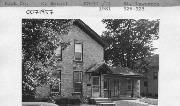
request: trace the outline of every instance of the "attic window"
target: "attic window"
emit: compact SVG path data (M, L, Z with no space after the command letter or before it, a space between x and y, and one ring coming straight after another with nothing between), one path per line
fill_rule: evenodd
M75 59L74 57L75 61L82 61L83 60L82 57L82 43L75 43L75 48L74 55Z

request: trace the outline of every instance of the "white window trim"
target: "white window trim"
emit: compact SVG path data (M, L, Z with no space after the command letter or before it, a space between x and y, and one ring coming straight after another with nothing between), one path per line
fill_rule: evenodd
M74 45L74 61L79 61L79 62L83 61L83 44L78 42L79 43L75 42ZM81 60L76 60L75 55L76 52L75 49L76 44L81 44L81 51L82 49L81 54Z
M83 81L83 72L81 71L74 71L74 73L77 72L81 73L81 77L80 75L81 79L81 81L77 82L74 81L74 76L73 79L73 84L74 84L77 83L81 83L82 85ZM82 93L80 92L76 92L78 91L75 92L75 87L74 85L73 85L74 93ZM74 75L74 74L73 73L73 75Z

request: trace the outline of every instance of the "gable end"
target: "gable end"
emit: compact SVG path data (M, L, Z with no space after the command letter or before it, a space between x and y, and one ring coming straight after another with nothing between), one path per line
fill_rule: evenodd
M100 36L87 25L81 20L80 19L76 19L74 22L74 26L75 24L77 26L90 36L90 37L100 44L103 48L107 47L107 44L102 40Z

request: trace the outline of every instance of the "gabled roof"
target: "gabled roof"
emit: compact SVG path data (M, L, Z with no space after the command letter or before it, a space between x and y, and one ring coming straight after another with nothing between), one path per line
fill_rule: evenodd
M107 47L107 45L97 33L93 30L86 24L81 20L80 19L76 19L74 22L74 26L75 24L77 26L90 36L90 37L100 44L103 48Z
M93 65L88 68L86 72L89 73L103 71L101 70L102 68L104 72L101 73L107 74L110 73L108 74L112 73L112 72L108 66L107 67L106 63L102 62L100 63L98 63ZM106 72L105 73L105 71L106 71Z

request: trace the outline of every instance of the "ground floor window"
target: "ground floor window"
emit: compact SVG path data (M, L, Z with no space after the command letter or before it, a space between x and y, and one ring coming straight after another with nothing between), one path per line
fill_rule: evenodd
M73 75L74 81L73 79L74 85L74 92L78 92L81 93L82 91L82 71L74 71Z
M52 84L50 85L51 93L58 93L59 94L61 90L60 91L61 87L61 71L57 70L59 71L55 71L53 74L54 79L53 77L52 80Z
M128 79L127 83L128 81L127 86L128 90L132 90L132 80Z
M51 86L51 93L60 93L60 80L58 78Z
M114 86L114 80L112 78L110 81L110 86L111 96L114 96L115 95L114 91L115 92L114 88L115 84Z
M104 89L108 89L108 82L105 78L104 83Z
M144 87L148 87L148 82L146 81L144 81Z
M118 96L119 94L118 95L119 85L119 80L115 79L114 82L115 88L114 91L115 89L114 93L116 94L113 95Z

